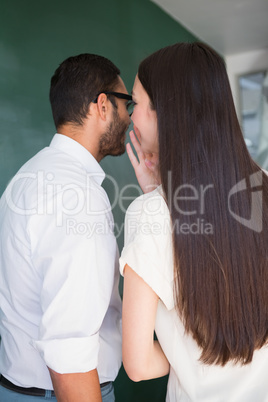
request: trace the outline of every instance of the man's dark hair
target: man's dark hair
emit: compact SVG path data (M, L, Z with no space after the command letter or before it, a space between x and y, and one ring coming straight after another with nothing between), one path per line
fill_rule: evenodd
M111 61L104 57L98 55L85 53L76 56L70 57L63 61L56 70L51 79L50 94L50 100L54 122L57 129L65 123L70 122L81 126L88 113L89 104L94 100L98 94L104 91L112 91L118 83L118 78L120 71Z

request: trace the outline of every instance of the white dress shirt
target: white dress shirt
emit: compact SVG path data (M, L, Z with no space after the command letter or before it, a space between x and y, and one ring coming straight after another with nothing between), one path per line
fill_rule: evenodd
M97 367L101 382L114 380L121 365L121 302L118 290L119 273L118 268L118 253L116 241L113 231L113 219L107 194L101 186L105 174L93 156L77 142L61 134L56 134L49 147L43 149L23 166L11 181L0 201L0 332L2 338L0 352L0 373L15 384L24 387L34 387L53 389L47 366L59 373L87 372Z
M228 363L224 367L217 365L206 365L199 361L201 351L191 335L185 334L185 329L175 309L174 298L174 284L172 236L172 228L169 210L163 197L162 187L160 186L156 190L137 198L128 208L125 221L125 243L120 260L120 268L122 275L126 263L150 286L159 297L156 319L155 330L160 344L170 364L170 373L168 382L166 402L268 402L268 383L267 379L268 367L268 345L254 352L253 361L249 364L243 365ZM184 225L175 227L184 235L186 229Z

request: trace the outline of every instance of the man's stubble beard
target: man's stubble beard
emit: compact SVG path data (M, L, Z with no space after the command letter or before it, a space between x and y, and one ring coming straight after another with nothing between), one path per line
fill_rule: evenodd
M125 134L128 128L129 124L125 123L122 119L120 119L119 115L116 109L113 112L113 120L110 124L107 130L101 137L99 143L99 152L102 157L109 156L107 155L115 156L119 156L125 153Z

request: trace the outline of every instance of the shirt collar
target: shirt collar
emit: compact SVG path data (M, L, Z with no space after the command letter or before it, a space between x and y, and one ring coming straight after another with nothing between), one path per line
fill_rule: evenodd
M49 146L53 148L57 149L71 156L82 164L89 173L94 174L94 178L97 183L101 185L105 177L105 173L99 164L90 152L78 142L65 135L60 134L56 133L53 138Z

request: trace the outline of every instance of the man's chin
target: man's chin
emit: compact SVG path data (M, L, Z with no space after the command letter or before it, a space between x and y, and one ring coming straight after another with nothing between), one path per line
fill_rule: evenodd
M126 150L125 144L124 147L123 147L119 149L107 151L105 154L102 154L102 158L106 157L107 156L120 156L124 154Z
M126 135L123 135L125 136L120 138L122 138L121 141L122 141L120 145L119 143L118 146L116 149L111 150L110 154L108 155L113 156L118 156L123 155L126 151L126 144L125 146Z
M125 144L123 148L122 146L122 148L110 153L110 156L120 156L124 154L126 150Z

